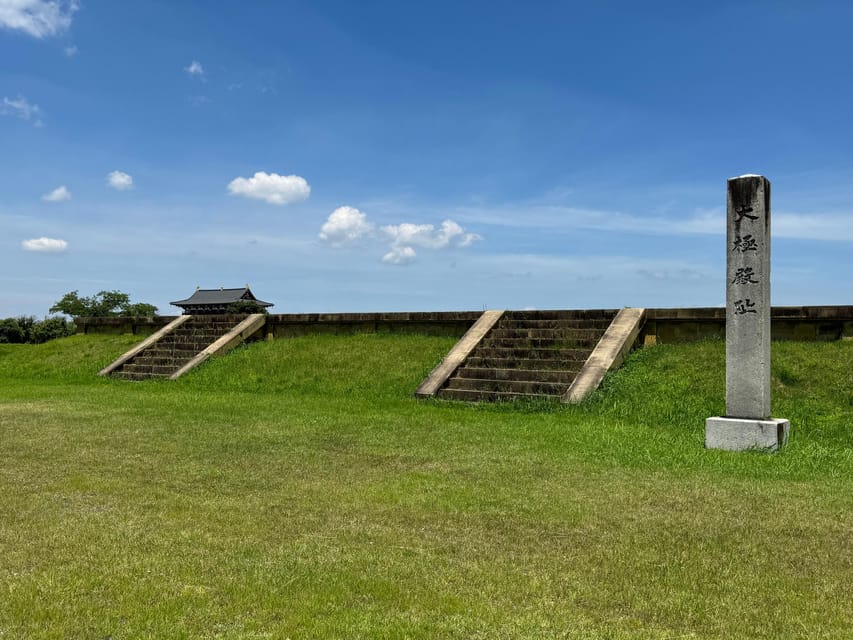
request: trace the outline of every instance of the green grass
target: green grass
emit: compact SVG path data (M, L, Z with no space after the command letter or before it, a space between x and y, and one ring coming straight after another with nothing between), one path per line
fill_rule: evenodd
M773 415L791 419L792 440L780 455L703 450L704 419L724 410L724 347L720 341L637 351L588 403L577 408L553 405L481 406L413 400L411 392L454 341L439 337L361 335L308 337L253 345L211 362L176 382L131 383L95 377L95 372L134 343L132 336L77 336L40 345L0 346L0 638L852 638L850 587L853 577L853 343L774 343Z

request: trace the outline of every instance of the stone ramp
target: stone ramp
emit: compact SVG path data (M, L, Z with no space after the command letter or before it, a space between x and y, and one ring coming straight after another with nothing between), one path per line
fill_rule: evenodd
M176 379L213 355L224 353L257 333L265 324L265 317L262 313L250 315L183 315L129 351L98 374L130 380L143 380L157 378Z
M643 310L622 310L512 311L492 311L488 322L485 313L481 321L489 327L475 331L476 323L457 345L465 345L464 354L451 352L416 391L415 396L475 402L523 399L547 399L578 402L600 383L604 372L621 364L621 359L634 342L644 317Z

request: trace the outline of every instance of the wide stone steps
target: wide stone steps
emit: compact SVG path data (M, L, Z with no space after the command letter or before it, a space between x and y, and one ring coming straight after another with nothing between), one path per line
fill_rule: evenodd
M522 340L559 341L586 341L599 339L606 329L588 328L567 328L551 327L547 328L529 327L506 328L502 326L501 328L492 330L487 337L488 341L499 340Z
M134 363L125 364L120 371L123 373L133 373L161 375L166 376L170 375L183 364L183 362L177 363L175 362L167 364L152 365L133 362Z
M136 357L175 358L181 359L186 358L190 358L198 353L199 349L191 347L185 348L177 346L172 348L161 348L156 346L142 352L142 355Z
M598 342L600 336L593 337L573 338L565 337L548 339L544 338L532 338L522 336L518 337L497 338L489 337L484 340L480 346L484 349L538 350L551 350L584 349L592 347Z
M568 389L616 315L616 311L586 310L562 311L507 311L482 338L463 362L435 394L438 398L473 402L527 399L559 399Z
M561 360L545 360L533 358L526 358L512 357L506 358L471 356L465 362L465 367L502 369L547 370L545 371L563 370L576 372L580 370L585 360L581 358Z
M146 380L154 378L167 378L169 374L158 374L134 372L125 371L123 370L113 372L111 375L114 377L129 380L137 381Z
M454 377L449 382L445 390L466 390L539 395L559 395L567 389L567 384L559 382L524 381Z
M475 350L475 357L509 360L522 359L538 360L552 362L585 360L589 353L589 349L533 348L487 347Z
M152 378L163 378L171 376L242 321L246 316L194 316L137 354L112 372L112 376L129 380L142 380Z
M442 399L472 402L488 402L530 400L556 400L555 396L548 394L537 394L504 392L477 390L451 389L442 389L438 397Z
M514 330L556 329L561 331L575 329L595 329L599 330L603 333L610 324L611 319L573 319L569 320L549 319L533 319L525 320L505 319L500 322L500 329L493 330L503 330L507 329Z
M601 321L605 320L609 323L617 313L613 310L594 310L540 310L510 311L506 313L500 324L510 321L534 321L536 322L546 320L588 320Z
M207 347L219 337L204 340L196 339L190 339L183 341L157 342L157 349L161 351L180 350L192 350L197 352Z
M581 364L575 369L564 370L550 369L500 368L482 368L467 366L460 368L457 372L457 378L485 380L530 381L536 381L554 383L560 383L568 387L580 369Z

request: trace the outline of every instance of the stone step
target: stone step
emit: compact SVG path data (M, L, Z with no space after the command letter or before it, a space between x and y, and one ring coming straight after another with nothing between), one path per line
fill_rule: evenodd
M205 331L183 332L177 331L163 337L162 341L167 339L172 340L188 339L203 340L214 340L226 334L228 331L218 332Z
M576 372L580 370L587 358L579 358L559 360L520 358L488 357L472 356L465 361L464 366L474 368L536 370L555 370Z
M228 330L239 323L209 323L186 323L176 328L175 331L210 331L223 332Z
M509 360L522 359L549 361L575 361L580 360L585 361L592 349L565 349L555 348L551 349L535 348L518 349L506 347L478 347L471 357ZM538 368L536 367L522 367L526 368Z
M161 340L154 344L151 348L170 349L181 349L185 350L192 349L198 352L210 346L213 341L200 340L198 341L165 341Z
M132 362L124 364L119 371L125 373L140 373L147 374L170 375L176 371L180 366L173 363L171 364L162 364L156 365Z
M181 358L177 359L170 356L150 356L142 354L144 355L139 355L132 359L129 364L137 364L149 366L154 366L171 365L179 366L188 360L185 358ZM127 366L128 362L124 365Z
M570 320L583 319L606 320L611 320L616 316L617 310L531 310L529 311L509 311L505 312L503 319L510 320Z
M470 390L486 392L517 393L529 395L540 395L561 396L567 389L569 385L559 382L545 382L487 379L457 378L451 378L445 388L447 390Z
M162 374L140 373L131 372L115 371L110 375L127 380L132 380L136 381L145 380L156 378L166 378L168 374Z
M210 314L206 315L194 315L183 324L224 324L228 323L232 324L236 324L246 319L249 315L241 314Z
M548 339L527 338L520 336L509 338L500 338L492 337L490 333L481 343L476 350L502 348L520 350L524 349L531 350L558 350L592 348L598 343L600 337L592 338L562 338L558 340Z
M580 369L580 363L577 368L573 370L551 369L496 368L479 368L466 366L459 368L453 378L483 379L562 383L568 386L574 379Z
M604 334L603 330L584 328L517 328L513 329L499 328L495 328L487 335L487 339L532 339L553 341L572 340L598 340Z
M531 400L555 400L555 396L505 392L452 389L442 389L437 394L438 398L446 400L455 400L471 402L485 402L508 401Z
M190 359L198 353L198 350L177 348L172 349L166 348L161 348L155 345L150 348L143 351L137 358L142 357L164 358L183 359Z
M531 319L526 320L502 318L495 328L500 330L507 329L513 330L538 329L569 329L573 328L582 329L598 329L603 333L609 326L613 320L609 319L553 319L549 320Z

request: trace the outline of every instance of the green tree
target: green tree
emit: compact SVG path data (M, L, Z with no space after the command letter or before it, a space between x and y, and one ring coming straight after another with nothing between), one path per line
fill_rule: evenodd
M251 300L238 300L228 306L228 312L235 314L256 314L260 313L268 315L267 309L256 302Z
M129 304L122 308L122 315L138 317L156 317L158 309L156 306L146 303L135 303L133 304Z
M105 317L127 315L146 317L156 316L158 310L156 306L146 303L131 303L129 295L116 290L108 291L101 291L91 297L81 296L76 290L66 294L50 308L49 313L61 313L73 317Z
M20 316L15 319L23 334L23 338L22 342L29 343L32 341L32 336L33 328L37 321L35 316Z
M0 320L0 343L6 343L19 344L25 342L25 332L14 318L8 318Z
M74 334L76 330L75 324L60 316L48 317L41 321L36 321L31 328L28 342L39 344L58 338L69 336Z

